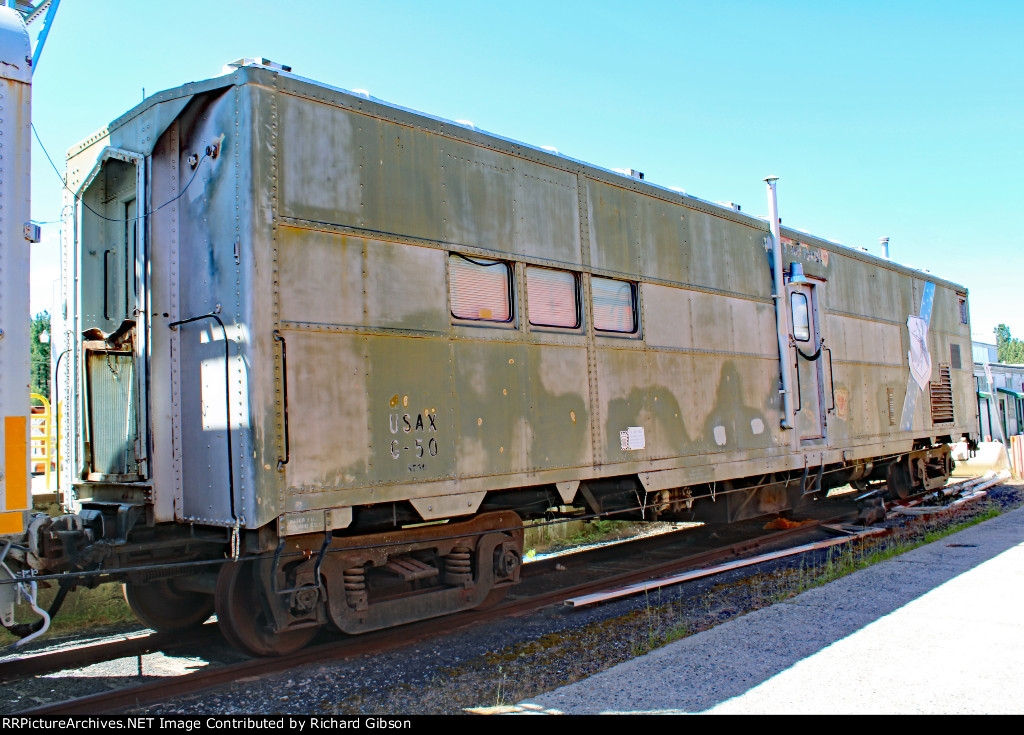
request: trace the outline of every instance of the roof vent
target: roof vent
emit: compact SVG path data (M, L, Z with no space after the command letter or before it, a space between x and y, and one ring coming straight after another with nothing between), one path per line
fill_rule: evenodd
M741 211L741 205L733 202L715 202L722 206L730 208L736 211Z
M244 57L224 65L222 73L227 74L232 72L239 68L247 66L260 66L279 71L288 72L292 72L292 67L274 62L268 59L260 57Z
M456 123L463 126L468 128L475 129L474 123L470 120L464 119L459 120L455 120Z
M370 94L368 90L362 89L355 89L350 91L355 95L362 97L366 99L370 99Z
M642 172L632 169L622 169L616 168L611 170L615 171L613 172L619 173L625 176L633 178L639 180L644 180L644 175Z
M548 146L544 145L539 147L542 148L540 149L550 152L559 156L559 152L556 146Z

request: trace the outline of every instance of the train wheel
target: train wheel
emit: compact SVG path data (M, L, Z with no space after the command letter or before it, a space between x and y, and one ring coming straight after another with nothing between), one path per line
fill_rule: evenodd
M487 595L481 603L474 608L475 610L482 611L490 609L502 602L510 588L510 584L492 589Z
M214 599L212 595L178 589L173 579L140 584L123 583L123 593L126 601L132 611L141 622L158 632L173 633L183 632L200 626L214 613Z
M910 497L913 491L912 480L909 468L905 461L891 463L887 469L886 482L889 497L895 500L902 500Z
M290 654L304 647L315 635L319 628L315 626L275 633L261 596L261 590L256 578L254 564L247 562L233 562L224 565L218 577L215 599L215 605L219 624L223 634L231 645L254 656L280 656Z

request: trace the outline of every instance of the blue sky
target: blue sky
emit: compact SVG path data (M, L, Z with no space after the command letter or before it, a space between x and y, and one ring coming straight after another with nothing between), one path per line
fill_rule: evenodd
M635 168L656 184L679 187L706 200L735 202L754 215L767 213L763 177L779 175L780 215L786 225L880 254L879 236L890 236L892 258L969 287L973 333L989 340L999 321L1024 338L1024 313L1018 296L1024 267L1024 241L1019 223L1024 191L1024 3L1008 2L636 2L380 2L244 2L63 0L34 78L32 115L43 142L62 170L65 150L154 92L218 74L224 63L243 56L262 56L290 65L295 73L450 119L471 119L478 127L609 168ZM49 307L57 266L58 224L48 224L33 251L33 312ZM32 206L35 221L57 220L61 209L60 183L34 142Z

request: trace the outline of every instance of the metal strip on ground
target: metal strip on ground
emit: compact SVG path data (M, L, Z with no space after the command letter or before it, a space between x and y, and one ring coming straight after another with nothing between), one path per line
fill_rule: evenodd
M668 577L631 585L614 590L567 599L564 604L571 607L582 607L590 604L633 595L651 590L772 560L838 545L871 535L883 534L886 529L876 528L869 528L851 535L803 545L780 551L692 571L686 572Z

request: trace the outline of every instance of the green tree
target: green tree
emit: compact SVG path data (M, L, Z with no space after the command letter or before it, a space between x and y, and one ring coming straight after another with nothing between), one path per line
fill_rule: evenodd
M995 329L997 349L999 362L1011 364L1020 364L1024 363L1024 341L1012 337L1008 326L1004 324L999 324Z
M31 392L39 394L49 399L50 395L50 356L51 352L49 343L50 327L50 315L46 310L34 316L31 322L30 352L31 366ZM46 342L40 341L40 336L43 332L47 335Z

